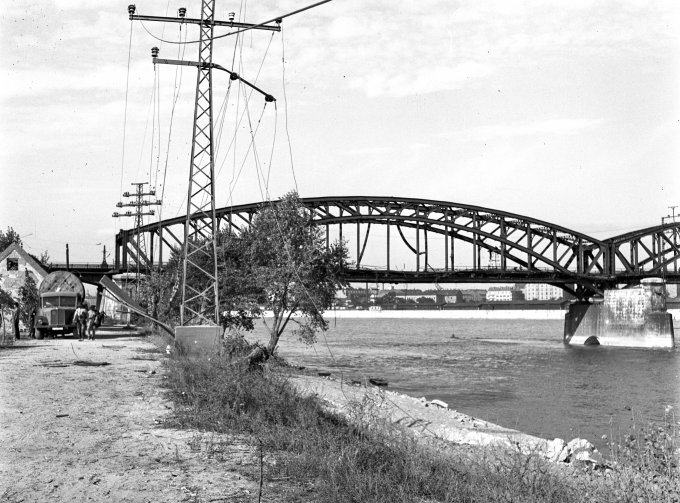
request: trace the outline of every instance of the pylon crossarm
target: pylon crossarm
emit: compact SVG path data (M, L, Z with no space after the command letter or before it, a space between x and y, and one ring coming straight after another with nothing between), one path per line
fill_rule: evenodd
M229 74L231 80L239 80L264 96L266 102L272 102L276 100L271 94L267 93L258 87L243 78L237 73L229 70L216 63L203 63L191 61L154 58L153 57L154 63L163 64L168 64L188 66L193 66L201 68L214 68L225 72Z
M207 21L195 18L190 18L154 16L131 14L129 20L151 21L170 22L182 24L192 24L205 25ZM280 25L258 24L246 23L227 21L211 20L213 21L209 21L213 26L234 28L243 29L256 28L269 31L281 31Z

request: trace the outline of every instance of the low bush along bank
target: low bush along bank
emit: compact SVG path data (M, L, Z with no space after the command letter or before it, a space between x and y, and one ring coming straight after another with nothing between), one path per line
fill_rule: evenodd
M325 411L317 398L300 396L287 381L285 370L272 364L255 372L224 357L192 361L178 356L168 360L168 382L177 404L173 421L177 426L215 433L244 434L266 452L264 480L289 480L292 493L286 496L287 500L330 502L412 502L416 501L469 502L673 501L679 502L677 431L670 427L642 432L642 437L626 437L624 444L615 447L616 461L598 470L584 466L560 470L538 456L488 451L481 456L464 456L453 447L435 447L419 443L409 434L393 427L367 428ZM251 476L260 477L256 469Z

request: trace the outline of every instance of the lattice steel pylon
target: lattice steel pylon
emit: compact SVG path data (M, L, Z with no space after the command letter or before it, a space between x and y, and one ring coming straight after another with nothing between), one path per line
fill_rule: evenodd
M187 202L187 219L185 223L183 265L182 300L180 319L182 325L193 323L195 319L201 324L219 324L219 304L215 204L212 105L212 47L214 7L215 0L202 0L201 16L199 51L199 65L197 75L192 144ZM208 217L203 222L197 223L190 218L194 213ZM195 285L186 279L191 275L196 279Z
M221 26L240 29L280 31L279 20L276 25L265 24L253 24L234 22L232 13L229 21L218 21L214 19L215 0L202 0L201 19L186 18L186 9L180 7L177 18L135 15L136 5L128 5L129 20L175 22L199 25L200 32L198 62L158 59L159 48L152 48L153 63L173 64L196 66L198 70L197 75L186 217L184 235L182 290L182 302L180 316L180 325L220 325L217 254L217 225L215 215L215 187L213 141L212 68L226 71L232 80L240 80L265 96L267 102L275 101L272 96L265 93L236 74L212 62L214 26ZM200 215L201 219L193 218Z

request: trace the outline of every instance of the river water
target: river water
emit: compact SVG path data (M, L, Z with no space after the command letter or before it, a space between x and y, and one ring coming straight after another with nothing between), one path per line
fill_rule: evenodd
M634 422L662 421L669 405L680 422L680 350L634 349L593 346L572 347L562 344L563 320L465 320L376 318L372 319L333 318L331 313L331 328L313 347L306 346L290 335L284 335L279 346L279 354L293 363L343 374L344 378L380 377L388 380L390 390L418 397L444 400L451 408L473 416L544 438L586 438L600 447L604 446L603 435L618 437ZM264 327L259 325L249 339L267 340Z

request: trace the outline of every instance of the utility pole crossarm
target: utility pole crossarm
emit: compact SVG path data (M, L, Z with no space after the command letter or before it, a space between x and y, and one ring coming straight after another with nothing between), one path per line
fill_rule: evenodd
M216 63L204 63L192 61L166 59L158 58L153 55L158 54L158 48L152 48L152 56L154 64L164 64L188 66L194 66L198 68L212 68L224 71L229 74L231 80L239 80L264 96L266 102L273 102L277 100L270 94L268 93L243 78L237 73L229 70Z
M278 25L245 23L230 21L211 20L205 21L196 18L176 17L152 16L134 14L130 14L130 20L150 21L169 22L188 24L206 24L210 23L214 26L242 29L259 29L271 31L281 31L281 27Z

